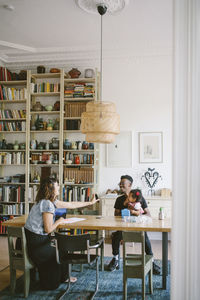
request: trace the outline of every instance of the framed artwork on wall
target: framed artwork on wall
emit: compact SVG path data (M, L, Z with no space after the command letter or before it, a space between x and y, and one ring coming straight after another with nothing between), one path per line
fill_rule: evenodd
M139 162L142 163L159 163L163 162L163 133L161 132L140 132L139 135Z
M116 136L115 141L114 143L106 145L106 166L108 167L112 167L131 168L132 166L132 132L130 131L123 131L125 132L120 132L120 134Z

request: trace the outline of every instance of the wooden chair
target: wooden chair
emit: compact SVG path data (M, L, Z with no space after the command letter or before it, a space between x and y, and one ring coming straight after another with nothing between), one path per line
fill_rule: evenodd
M96 262L96 286L95 291L92 296L91 299L93 299L96 294L98 290L99 267L99 256L94 254L90 254L90 249L95 249L99 246L98 242L96 245L90 245L90 234L72 235L67 235L62 233L56 232L55 231L56 253L57 262L60 263L77 264L89 264L89 265L94 262ZM59 300L63 298L66 294L68 291L70 287L70 276L71 268L69 268L70 272L69 273L68 281L66 290L64 292L59 298ZM75 253L73 252L78 252L76 251L87 251L87 253Z
M36 268L35 267L31 260L29 259L28 254L26 240L25 232L23 227L9 227L7 228L8 238L9 259L10 265L10 279L11 293L14 294L16 285L16 270L20 270L24 271L24 294L25 298L27 297L29 293L30 281L30 269ZM21 245L17 247L16 238L19 238L21 242Z
M141 278L142 280L142 299L145 300L145 279L147 274L149 274L149 287L151 295L153 293L152 276L152 260L153 256L151 255L146 255L145 252L145 241L144 232L124 232L122 233L123 239L123 286L124 300L128 299L127 298L127 279L130 278ZM141 252L140 254L136 254L128 253L127 248L127 243L131 243L130 242L140 243L141 245Z

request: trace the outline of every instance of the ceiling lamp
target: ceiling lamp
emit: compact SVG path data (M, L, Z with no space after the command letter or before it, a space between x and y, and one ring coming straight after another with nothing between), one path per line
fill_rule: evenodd
M113 143L115 139L115 135L120 134L120 117L116 112L116 108L114 103L110 102L106 102L102 101L102 16L107 12L107 7L104 3L104 0L103 3L99 4L96 9L101 16L101 44L100 67L100 99L97 101L88 102L86 106L86 112L83 112L81 116L81 132L86 134L86 141L90 142L103 143ZM86 3L93 3L96 1L83 1ZM78 1L79 5L84 3L82 1ZM113 1L105 1L110 3ZM120 2L125 2L124 0Z

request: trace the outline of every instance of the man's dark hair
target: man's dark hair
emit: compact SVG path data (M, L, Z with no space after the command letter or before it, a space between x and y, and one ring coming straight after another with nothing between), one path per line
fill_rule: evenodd
M123 175L122 177L121 175L121 180L126 179L130 181L132 185L133 181L133 178L131 176L127 175Z

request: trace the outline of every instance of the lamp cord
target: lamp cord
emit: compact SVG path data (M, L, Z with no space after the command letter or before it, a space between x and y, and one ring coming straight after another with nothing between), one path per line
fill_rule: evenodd
M102 40L103 33L102 35L103 27L103 21L102 17L103 17L101 14L101 40L100 55L100 101L102 101L102 45L103 39Z

